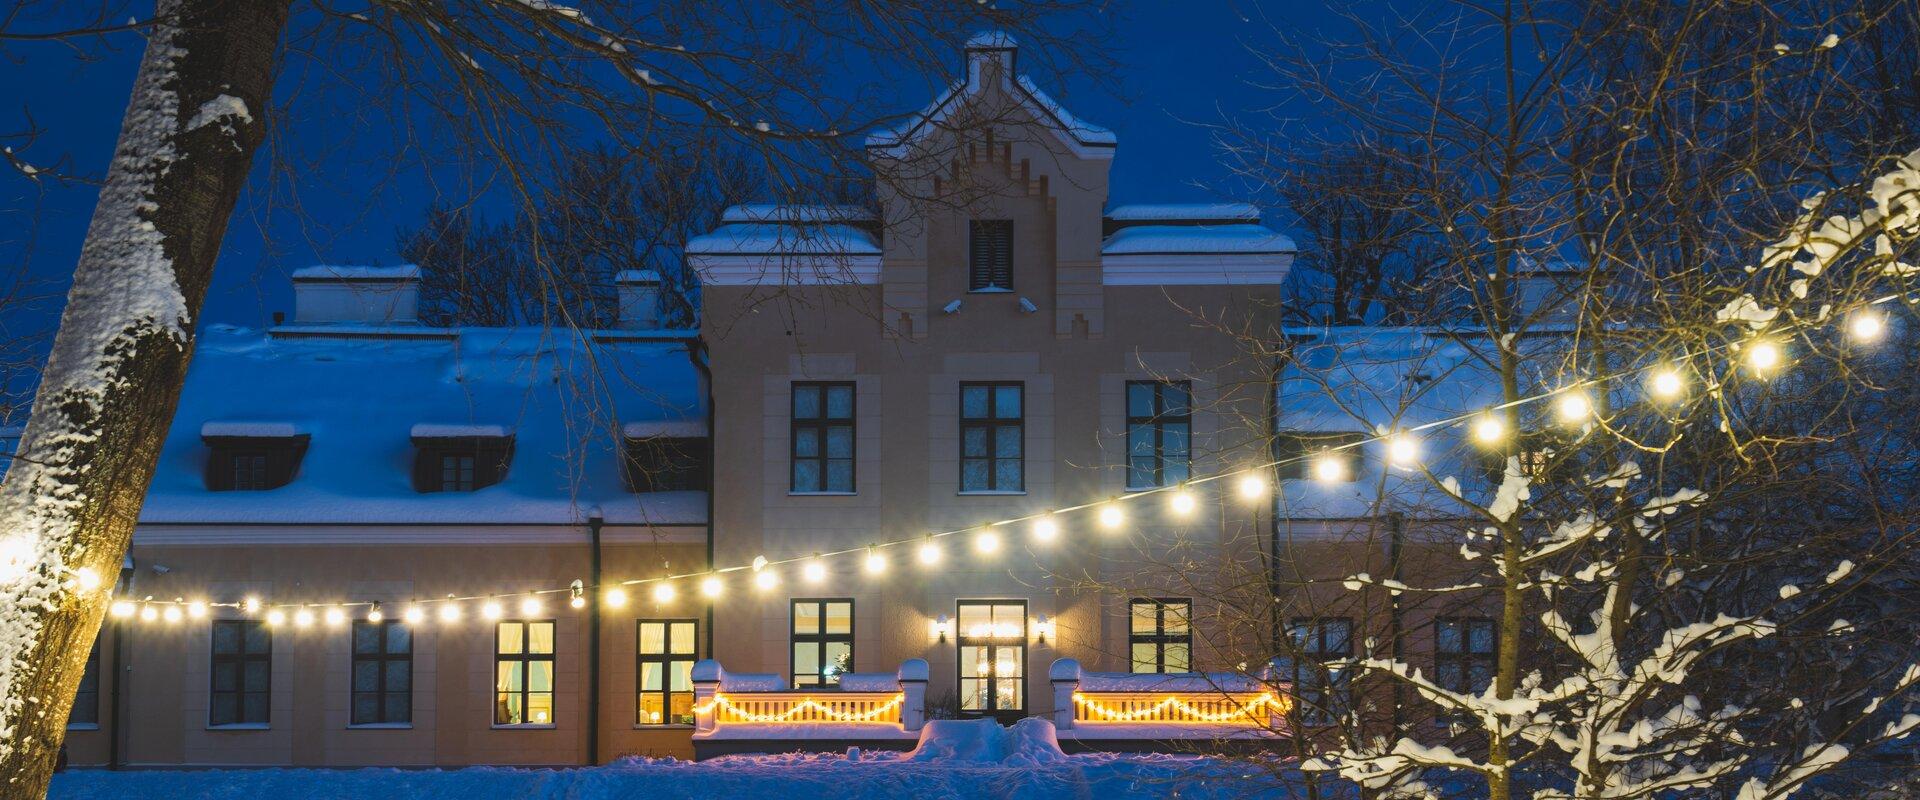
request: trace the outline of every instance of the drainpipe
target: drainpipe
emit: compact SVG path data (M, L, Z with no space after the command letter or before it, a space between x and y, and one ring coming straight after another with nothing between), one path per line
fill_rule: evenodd
M717 465L714 457L716 436L714 395L712 374L707 358L709 352L703 338L697 336L689 343L688 356L694 367L702 374L708 435L705 454L707 485L706 511L707 529L705 552L707 569L712 569L715 562L715 547L714 526ZM714 652L714 610L712 602L708 600L704 616L705 638L705 654L712 659Z
M1396 510L1388 515L1389 550L1388 554L1390 578L1399 586L1402 581L1402 552L1404 537L1404 516ZM1403 664L1403 617L1402 600L1399 592L1389 591L1389 645L1391 658ZM1403 711L1405 704L1403 681L1392 681L1392 710L1391 721L1396 737L1403 734Z
M132 644L131 628L125 619L110 617L112 636L111 690L109 698L109 751L108 768L114 771L123 767L123 741L126 735L126 730L122 723L124 698L123 685L127 678L126 655ZM132 579L135 573L135 564L131 555L124 557L116 592L117 597L130 594Z
M600 597L590 595L588 599L589 645L589 696L586 764L590 766L598 764L600 731L602 626ZM598 594L602 576L602 517L597 511L587 520L591 544L590 591Z

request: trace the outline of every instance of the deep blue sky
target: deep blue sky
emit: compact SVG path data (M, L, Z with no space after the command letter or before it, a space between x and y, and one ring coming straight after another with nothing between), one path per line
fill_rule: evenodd
M1271 91L1249 85L1268 76L1251 47L1274 42L1274 22L1311 33L1316 25L1336 24L1321 3L1152 2L1116 10L1115 38L1085 45L1105 48L1118 61L1117 92L1072 79L1041 79L1076 115L1116 130L1120 145L1112 176L1112 202L1218 200L1230 182L1199 123L1267 107L1280 99ZM391 131L364 129L335 116L296 120L298 135L343 143L339 153L275 201L279 208L296 199L301 211L258 215L259 198L234 214L203 320L261 326L273 311L290 308L286 272L311 263L395 263L394 230L412 221L436 194L420 175L382 175ZM131 33L108 40L115 48L91 48L95 59L77 59L62 44L11 45L15 80L0 90L0 110L15 133L29 111L42 134L27 148L21 138L6 139L32 162L97 176L105 172L143 42ZM27 252L29 269L49 293L62 294L91 214L95 193L90 187L30 181L10 171L0 171L0 256L14 261ZM10 311L0 334L50 319L58 304L50 301L37 312ZM925 102L926 80L905 85L906 110ZM1287 112L1310 119L1315 109L1287 107ZM849 75L850 87L870 78Z

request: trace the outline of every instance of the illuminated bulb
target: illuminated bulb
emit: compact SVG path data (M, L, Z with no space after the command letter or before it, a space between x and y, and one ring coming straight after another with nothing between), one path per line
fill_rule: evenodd
M586 604L586 600L584 595L576 594L570 597L569 602L569 607L576 609L584 608Z
M503 612L501 604L496 601L488 601L482 607L482 617L489 620L497 620L502 616Z
M677 588L670 582L662 581L654 586L652 590L652 597L658 603L668 603L673 601L677 595Z
M293 616L294 624L298 627L307 627L313 624L315 620L313 612L308 609L303 608L296 611Z
M1591 401L1586 394L1576 391L1568 391L1560 396L1555 403L1555 410L1558 417L1563 423L1571 424L1581 422L1587 419L1592 413L1592 406Z
M881 574L888 568L886 558L875 547L869 546L864 562L864 569L871 574Z
M817 553L809 559L803 567L803 578L809 583L821 583L827 576L827 568L825 563Z
M177 606L168 606L161 615L167 623L179 623L183 618L183 611Z
M276 608L267 612L265 620L268 625L277 627L286 623L286 615L284 611Z
M1855 341L1863 343L1870 343L1878 341L1883 337L1886 327L1886 322L1884 316L1872 311L1860 311L1851 316L1848 323L1848 332Z
M337 608L328 608L324 613L324 618L327 625L336 627L344 623L346 618L344 610Z
M1771 371L1780 365L1783 357L1780 347L1775 343L1768 341L1758 341L1749 346L1746 357L1749 366L1757 373L1764 374Z
M457 622L461 616L461 612L460 608L456 603L448 602L443 604L439 610L438 615L439 619L444 623L450 623Z
M1257 500L1267 496L1268 486L1265 477L1256 472L1248 472L1237 481L1237 490L1240 497L1246 500Z
M1110 529L1116 529L1125 522L1125 515L1118 503L1110 501L1102 506L1098 515L1098 520L1103 527Z
M922 565L932 565L938 563L941 559L942 554L939 545L930 537L920 544L917 551L917 558Z
M91 591L97 589L101 583L99 575L92 569L85 566L75 571L74 576L75 582L82 591Z
M710 576L704 577L700 584L700 591L703 596L709 598L716 598L720 596L724 589L724 585L721 579L717 576Z
M987 529L977 534L974 540L974 545L977 552L984 555L989 555L999 552L1002 542L998 533Z
M1185 517L1192 514L1197 509L1197 500L1192 492L1188 490L1182 489L1172 493L1168 501L1170 509L1177 515Z
M141 620L149 622L154 621L158 616L157 610L150 605L142 604L139 615Z
M1506 435L1506 425L1496 414L1489 412L1480 415L1472 425L1471 432L1474 440L1484 446L1496 444L1503 440Z
M378 624L384 620L384 614L379 603L374 603L365 616L367 622Z
M187 606L187 614L190 618L199 619L206 617L208 612L208 606L206 602L197 600L190 602Z
M114 602L110 607L110 612L114 617L121 618L131 617L136 613L137 609L134 603L122 600Z
M418 624L425 620L426 615L425 610L418 606L412 606L403 611L403 618L406 623L411 624Z
M536 597L529 596L521 601L519 608L521 613L526 616L534 616L541 613L543 605L541 600Z
M617 587L610 588L604 593L603 598L605 605L611 608L620 608L625 606L627 602L627 595L624 589Z
M1312 473L1315 480L1325 483L1341 482L1347 479L1348 473L1346 461L1340 454L1332 452L1322 452L1315 456L1312 463Z
M1046 516L1035 521L1031 530L1032 537L1036 542L1049 543L1057 539L1059 531L1057 523L1051 516Z
M243 611L248 614L255 614L259 612L261 605L260 599L254 596L248 596L243 600L242 607Z
M754 574L754 583L756 587L761 590L769 590L777 586L779 582L777 574L771 570L762 570Z
M1394 435L1388 439L1387 446L1389 460L1393 465L1404 468L1411 468L1418 465L1421 453L1420 440L1412 434L1403 432Z
M1649 384L1652 392L1658 399L1671 399L1679 396L1684 388L1684 383L1679 371L1670 368L1657 371L1652 377Z

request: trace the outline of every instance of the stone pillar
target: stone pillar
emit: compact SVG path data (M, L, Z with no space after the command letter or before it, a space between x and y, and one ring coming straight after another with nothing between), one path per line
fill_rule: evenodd
M1071 730L1074 726L1074 720L1076 705L1073 699L1078 690L1081 674L1081 666L1075 658L1061 658L1054 661L1049 670L1049 677L1053 690L1054 714L1054 724L1057 731Z
M901 723L904 730L910 732L920 731L926 719L925 698L929 675L929 666L927 660L915 658L904 661L897 674L899 685L904 697L901 709Z
M691 674L694 690L695 735L712 733L716 728L714 703L719 691L724 675L724 671L716 660L704 659L697 662L692 669Z

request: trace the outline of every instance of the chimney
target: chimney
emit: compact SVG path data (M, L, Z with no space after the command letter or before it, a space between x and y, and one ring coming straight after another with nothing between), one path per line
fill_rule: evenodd
M414 265L392 267L316 266L293 271L294 304L293 325L319 324L407 325L418 324L419 270Z
M662 328L662 279L658 272L651 270L622 270L614 277L619 307L618 326L625 329L652 330Z
M1570 324L1576 322L1582 305L1580 300L1585 288L1586 277L1580 265L1564 261L1544 263L1524 263L1511 275L1512 306L1518 319L1536 325Z
M989 82L996 82L1008 78L1014 73L1017 43L1012 36L1000 31L984 31L973 35L966 42L963 50L967 63L970 87L977 88ZM989 65L997 71L988 75Z

